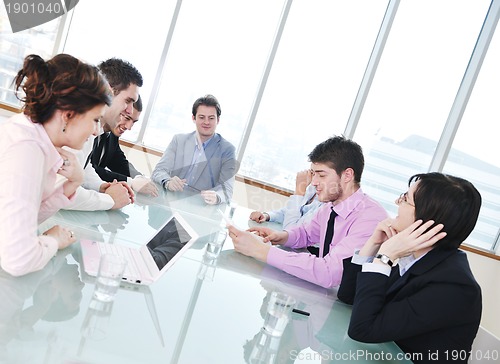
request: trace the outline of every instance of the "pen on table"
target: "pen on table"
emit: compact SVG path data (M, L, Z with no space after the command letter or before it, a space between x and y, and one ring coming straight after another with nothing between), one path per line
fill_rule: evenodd
M201 190L196 188L192 186L187 183L184 183L184 186L187 187L188 187L196 191L201 192L202 192Z
M306 316L310 316L310 313L299 309L294 308L293 310L292 308L292 312Z

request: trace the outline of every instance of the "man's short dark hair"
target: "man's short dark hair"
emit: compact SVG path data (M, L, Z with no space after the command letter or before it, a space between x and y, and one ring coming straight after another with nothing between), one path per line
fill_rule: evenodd
M133 106L138 112L142 112L143 110L143 105L141 96L139 94L137 101L134 102Z
M354 172L354 179L356 183L360 183L364 167L364 158L361 146L353 141L342 136L334 136L319 144L318 144L308 156L310 161L313 163L320 163L325 164L336 171L339 176L348 168L352 168Z
M114 91L115 95L128 88L131 83L141 88L143 84L143 79L141 73L130 63L121 59L115 58L111 58L102 62L98 66L99 70L103 73L111 87Z
M221 114L221 108L219 103L217 99L212 95L208 94L204 96L197 99L194 103L192 109L192 114L195 118L196 117L197 111L199 106L201 105L214 107L216 108L217 118L219 118Z

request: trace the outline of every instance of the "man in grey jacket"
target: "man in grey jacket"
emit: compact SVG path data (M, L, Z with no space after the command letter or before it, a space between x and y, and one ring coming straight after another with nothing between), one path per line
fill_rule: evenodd
M187 190L199 192L206 203L212 205L229 202L233 194L234 177L237 171L234 146L215 131L220 119L221 109L217 99L212 95L205 95L194 102L192 109L192 119L196 126L196 131L186 134L179 134L175 135L154 170L151 177L153 181L159 184L169 191L176 192Z

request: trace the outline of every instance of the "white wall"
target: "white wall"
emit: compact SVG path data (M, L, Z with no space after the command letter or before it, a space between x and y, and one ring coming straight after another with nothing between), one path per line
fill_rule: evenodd
M482 326L499 338L500 338L500 311L499 307L500 297L500 261L485 257L471 252L467 252L470 265L475 277L482 289L483 301Z

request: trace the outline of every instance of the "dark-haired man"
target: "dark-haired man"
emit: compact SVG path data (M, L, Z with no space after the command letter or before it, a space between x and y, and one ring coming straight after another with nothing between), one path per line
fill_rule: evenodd
M89 162L93 152L94 138L90 137L83 147L81 151L74 151L84 168L85 177L82 186L78 188L75 197L66 209L94 211L99 210L118 209L134 201L135 196L130 186L125 181L103 181ZM113 100L111 106L105 109L105 113L100 121L100 125L103 131L108 131L120 137L127 128L126 122L122 121L120 115L132 115L133 103L139 98L139 89L143 83L142 76L138 70L128 62L117 58L112 58L101 63L98 67L105 76L113 92Z
M142 175L127 159L119 144L119 137L117 133L113 132L108 123L103 126L105 132L95 139L93 151L90 157L90 162L101 179L110 183L115 180L127 182L131 186L133 190L137 192L154 196L158 196L158 190L155 184L148 178ZM134 103L131 115L124 113L120 113L120 120L116 125L120 128L130 131L134 124L137 122L142 111L142 100L139 94L138 100Z
M112 58L100 63L98 67L105 76L112 88L114 97L111 105L106 111L101 121L102 133L93 141L89 141L84 148L92 151L87 153L88 157L85 164L85 179L84 186L93 189L103 181L109 183L120 182L126 187L131 186L131 203L134 197L132 190L156 196L158 192L156 186L148 179L139 175L135 168L130 168L130 164L121 150L118 143L118 138L122 136L124 132L131 129L139 114L142 109L142 103L139 99L139 89L143 84L143 78L139 71L129 62L116 58ZM133 116L136 101L138 114L135 120Z
M196 126L196 131L186 134L179 134L175 135L152 173L151 179L169 191L178 192L187 189L200 193L205 203L212 205L229 202L233 192L234 177L236 172L235 147L215 131L220 120L221 108L217 99L212 95L205 95L194 102L192 109L192 119Z
M380 221L386 218L387 214L381 205L362 192L360 185L361 177L364 167L364 159L361 147L355 142L337 135L317 145L309 155L313 174L311 183L316 189L318 200L324 203L317 211L312 220L280 231L262 227L256 227L249 230L259 233L260 237L248 231L242 231L229 225L229 234L233 241L236 251L267 263L288 273L326 288L340 285L343 269L343 259L352 256L356 248L362 247ZM304 249L320 241L318 256L305 252L291 252L266 244L268 240L274 245L282 245L294 249Z

